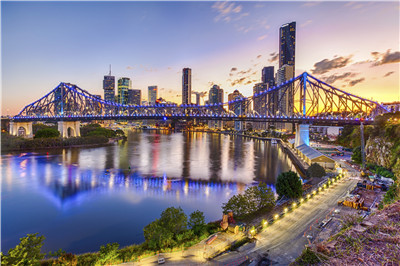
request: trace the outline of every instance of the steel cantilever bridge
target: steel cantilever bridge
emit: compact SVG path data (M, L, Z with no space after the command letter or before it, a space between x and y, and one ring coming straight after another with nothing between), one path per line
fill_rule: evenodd
M183 119L190 119L260 122L280 122L340 125L351 124L371 124L377 115L388 112L381 104L346 92L336 88L304 72L300 75L275 87L255 94L251 97L242 97L229 102L198 106L193 104L184 105L168 104L158 104L150 106L144 106L124 105L103 100L95 96L73 84L61 82L57 87L40 99L28 105L17 115L11 119L16 122L47 121L81 121L104 120Z

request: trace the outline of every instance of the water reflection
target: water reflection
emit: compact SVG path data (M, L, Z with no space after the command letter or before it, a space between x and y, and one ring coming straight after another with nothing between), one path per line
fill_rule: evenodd
M205 213L207 221L219 219L221 215L221 205L233 195L244 191L248 185L262 181L273 187L277 174L293 167L288 158L276 145L260 141L216 134L188 133L130 132L127 141L110 146L84 149L77 148L45 152L3 155L1 159L2 185L2 249L7 250L17 244L19 238L29 233L38 232L47 236L44 249L48 251L61 248L71 252L84 252L97 250L100 245L111 242L119 242L122 246L143 241L142 228L160 215L161 211L170 206L180 206L188 213L198 209Z

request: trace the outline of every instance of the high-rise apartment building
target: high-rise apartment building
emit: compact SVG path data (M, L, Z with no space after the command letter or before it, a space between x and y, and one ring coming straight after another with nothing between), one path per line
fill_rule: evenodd
M148 86L148 103L149 107L151 105L155 105L156 103L157 97L157 93L158 91L157 86Z
M111 73L111 66L110 69L109 75L105 75L103 81L104 99L106 101L114 102L115 100L115 76L112 76Z
M283 86L279 89L278 94L278 100L277 107L279 115L284 115L289 116L293 115L294 100L293 89L293 84L290 84ZM290 65L284 65L278 70L277 75L277 84L279 85L293 78L294 76L294 66ZM291 123L281 124L278 128L287 130L285 131L291 131L292 127Z
M124 105L128 104L128 90L130 90L131 86L131 82L130 78L124 77L123 77L118 80L118 103L120 104L124 104Z
M232 93L228 94L228 102L230 102L234 100L239 98L243 98L243 95L237 90L236 90ZM233 103L229 103L228 106L229 110L232 111L233 111L234 108Z
M131 89L129 90L128 91L128 103L129 105L133 105L137 106L141 105L141 90L137 90Z
M191 88L191 69L189 68L185 68L183 69L182 82L182 104L191 104L191 93L192 95Z
M280 29L280 34L279 38L280 42L279 47L279 68L280 68L285 65L288 65L293 66L293 72L295 69L295 49L296 27L296 22L293 22L282 25Z
M208 103L210 104L223 103L223 89L222 89L217 85L213 85L213 86L209 91L209 99Z
M274 66L267 66L269 67L264 67L262 70L262 83L268 84L268 88L271 88L275 86L274 70Z

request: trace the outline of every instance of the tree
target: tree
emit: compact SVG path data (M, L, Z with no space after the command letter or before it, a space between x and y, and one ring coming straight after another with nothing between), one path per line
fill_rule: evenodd
M187 229L187 217L185 213L183 211L181 207L178 208L170 207L163 211L159 220L160 225L166 229L174 234L177 234Z
M361 146L359 146L353 149L353 153L351 157L352 160L356 163L360 164L362 163Z
M301 181L299 177L296 173L292 171L288 171L280 174L277 179L277 181L275 185L276 187L276 192L278 193L279 197L280 198L284 196L288 197L289 198L299 198L302 194L303 193Z
M43 245L44 236L36 236L39 234L37 233L33 234L27 234L27 236L20 239L20 243L16 247L9 250L7 255L3 255L1 252L1 264L8 265L33 265L38 264L39 261L44 258L45 254L40 252Z
M60 136L60 132L56 129L52 128L44 128L37 131L34 138L51 138L58 137Z
M272 208L275 203L275 199L274 194L271 189L264 183L262 183L257 186L253 186L246 189L244 193L242 194L235 195L230 198L227 203L223 204L223 211L225 212L232 211L235 215L240 216L249 214L255 212L264 208Z
M205 224L205 220L204 213L198 210L196 210L190 214L190 216L189 220L188 225L190 229L193 229L198 226L204 226Z
M324 168L320 165L318 163L314 163L310 165L310 166L307 170L307 177L315 177L320 178L324 176L325 176L326 172Z

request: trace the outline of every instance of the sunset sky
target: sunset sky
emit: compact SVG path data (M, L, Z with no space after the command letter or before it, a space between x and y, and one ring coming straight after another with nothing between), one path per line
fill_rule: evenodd
M20 2L1 1L2 39L2 114L15 115L26 105L42 97L61 82L70 82L94 94L103 94L102 81L111 63L113 76L132 78L132 88L142 90L142 99L147 101L147 86L158 85L159 96L181 104L182 68L189 66L192 70L192 91L208 91L213 84L218 84L224 89L226 102L227 94L237 89L247 96L251 95L254 84L260 82L262 67L273 65L277 71L278 34L280 25L296 20L296 75L305 71L339 88L360 96L382 102L399 100L400 94L399 75L400 60L399 43L399 2L224 2Z

